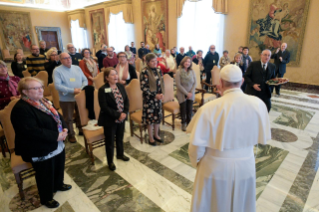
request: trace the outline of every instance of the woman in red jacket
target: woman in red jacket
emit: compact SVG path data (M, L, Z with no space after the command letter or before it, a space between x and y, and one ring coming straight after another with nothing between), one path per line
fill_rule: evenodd
M83 61L82 59L79 63L79 66L82 70L85 76L87 77L88 81L88 85L93 85L93 78L97 76L97 74L101 71L99 71L97 63L95 62L91 56L91 52L90 49L86 48L82 50Z

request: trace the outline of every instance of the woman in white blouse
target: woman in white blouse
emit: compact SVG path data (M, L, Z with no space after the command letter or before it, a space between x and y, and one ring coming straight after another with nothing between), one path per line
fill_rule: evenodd
M125 85L129 84L132 79L137 79L137 75L135 69L135 67L128 62L127 55L125 52L121 52L117 54L117 57L119 62L115 67L119 77L118 82L124 85Z

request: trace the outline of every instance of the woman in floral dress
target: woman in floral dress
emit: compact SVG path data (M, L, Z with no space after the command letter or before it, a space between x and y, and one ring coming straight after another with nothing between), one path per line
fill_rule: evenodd
M149 136L149 144L156 147L156 141L163 143L159 135L159 126L162 119L162 101L164 98L164 84L162 75L161 71L157 67L157 59L155 54L151 53L146 55L146 67L142 71L140 75L140 81L141 89L143 93L143 113L142 120L143 124L147 125ZM154 128L154 134L152 133Z

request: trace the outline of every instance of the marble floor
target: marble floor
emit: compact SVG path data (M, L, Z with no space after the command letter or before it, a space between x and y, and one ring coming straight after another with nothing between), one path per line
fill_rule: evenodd
M114 159L117 167L116 172L111 172L107 166L104 146L94 150L95 165L91 165L90 159L85 151L83 136L78 136L78 143L73 144L66 142L65 182L72 185L73 189L66 192L57 192L54 197L62 205L57 209L48 209L40 204L35 179L30 178L24 182L25 201L20 200L16 183L10 167L9 154L6 158L0 157L0 212L45 211L74 212L102 211L107 212L115 211L180 212L189 211L191 198L196 170L190 164L187 152L189 139L189 135L180 130L180 121L178 119L174 131L167 125L161 126L161 136L165 139L164 143L155 147L145 144L141 144L137 138L130 136L128 123L127 122L124 143L125 154L130 157L130 162L125 162ZM282 96L272 98L273 107L269 114L272 131L272 138L267 145L259 145L255 147L256 169L256 204L258 212L319 212L319 176L318 172L319 152L319 98L314 94L289 90L282 90Z

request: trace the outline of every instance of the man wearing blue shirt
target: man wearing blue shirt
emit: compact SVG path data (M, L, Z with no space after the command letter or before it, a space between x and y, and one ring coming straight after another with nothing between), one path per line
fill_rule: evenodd
M80 67L75 65L72 65L72 61L71 56L67 53L60 53L60 60L62 65L54 69L53 73L53 77L55 88L59 91L60 105L63 113L63 117L67 124L69 131L68 140L72 143L77 142L73 126L73 115L74 109L76 112L76 118L75 118L77 126L81 132L81 126L79 118L78 110L76 104L74 96L79 93L80 93L82 88L88 84L88 80L83 73Z

